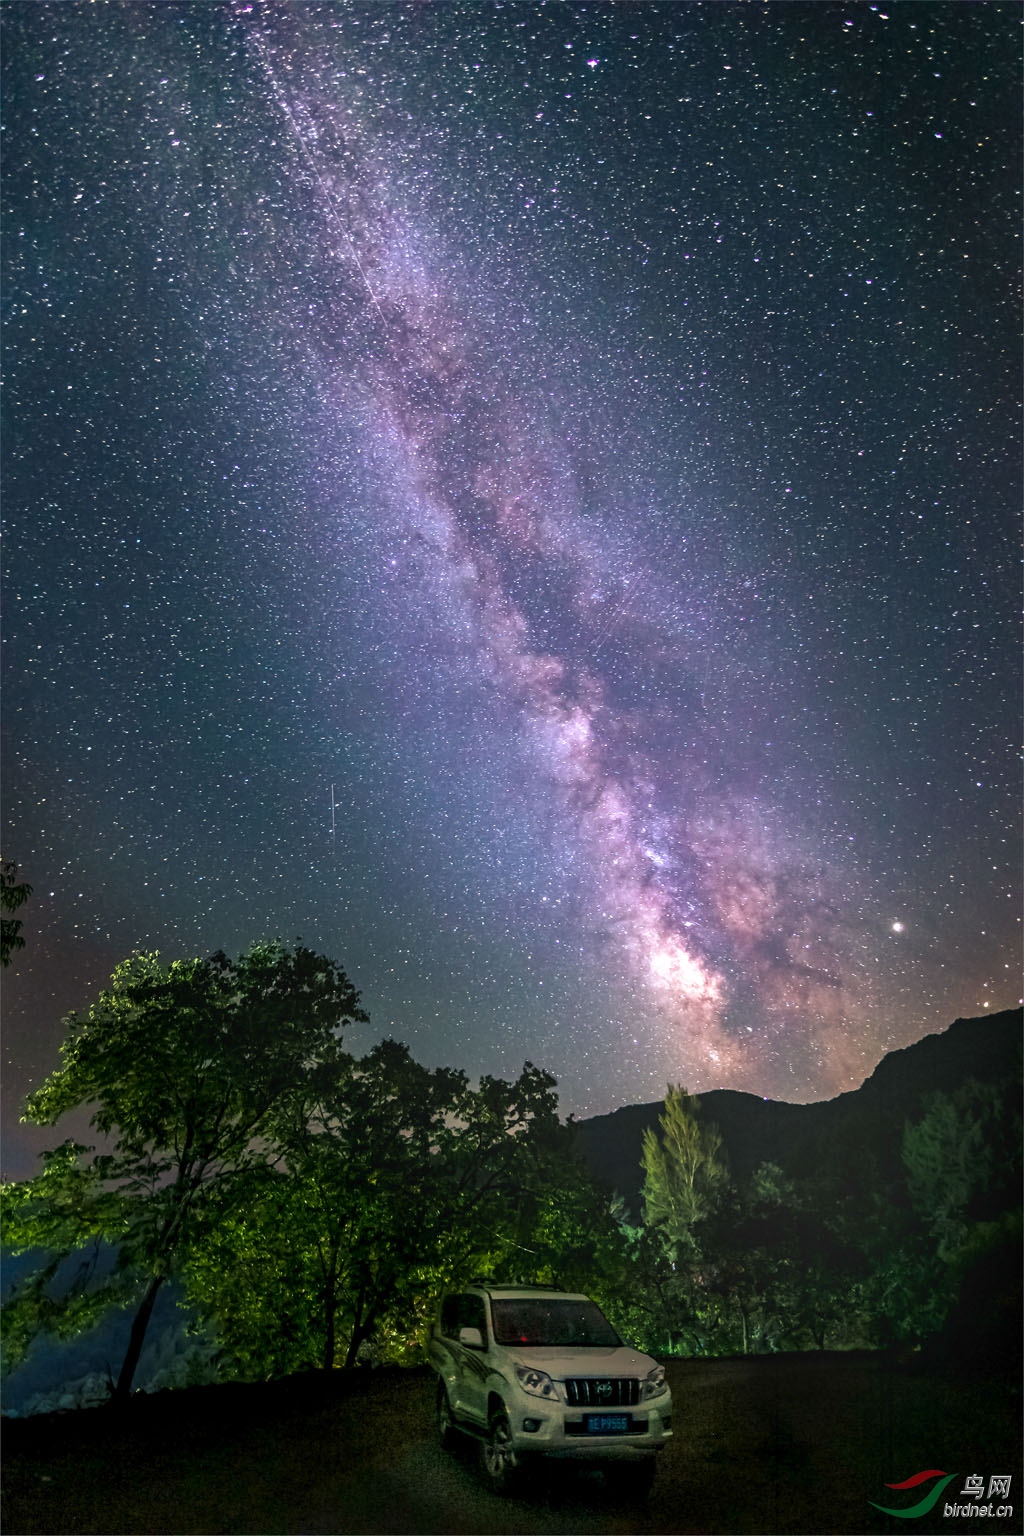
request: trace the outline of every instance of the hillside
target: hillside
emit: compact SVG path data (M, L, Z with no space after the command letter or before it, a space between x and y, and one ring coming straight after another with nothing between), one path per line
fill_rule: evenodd
M720 1129L733 1175L742 1181L762 1162L775 1162L793 1177L804 1177L825 1167L844 1166L853 1177L858 1167L875 1177L892 1177L898 1169L904 1124L920 1116L923 1097L936 1090L951 1093L971 1078L996 1085L1019 1104L1021 1075L1022 1012L1018 1009L972 1019L958 1019L946 1030L886 1055L861 1087L831 1100L803 1105L768 1100L734 1090L716 1090L699 1096L705 1119ZM663 1102L621 1108L577 1123L577 1145L588 1167L602 1182L622 1195L632 1212L639 1214L642 1180L642 1141L645 1128L657 1128Z

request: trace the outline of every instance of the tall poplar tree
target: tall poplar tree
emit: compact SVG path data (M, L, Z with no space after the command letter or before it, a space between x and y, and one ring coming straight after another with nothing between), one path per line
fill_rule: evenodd
M658 1134L649 1128L644 1133L642 1158L645 1178L643 1189L644 1219L647 1227L656 1229L673 1261L697 1249L697 1226L712 1213L728 1182L728 1169L722 1150L722 1138L717 1128L703 1124L699 1099L684 1088L669 1084Z

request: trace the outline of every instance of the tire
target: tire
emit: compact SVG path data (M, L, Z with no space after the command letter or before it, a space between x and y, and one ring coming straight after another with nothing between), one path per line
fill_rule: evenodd
M458 1438L458 1433L444 1382L439 1380L436 1399L436 1420L439 1443L443 1450L450 1451L455 1448Z
M653 1455L642 1460L613 1462L606 1464L604 1469L607 1482L618 1496L636 1501L644 1501L650 1494L654 1483L657 1464Z
M522 1470L521 1460L513 1448L510 1422L506 1411L502 1409L493 1413L489 1423L487 1436L480 1442L480 1464L484 1479L493 1492L505 1494L511 1491L519 1481Z

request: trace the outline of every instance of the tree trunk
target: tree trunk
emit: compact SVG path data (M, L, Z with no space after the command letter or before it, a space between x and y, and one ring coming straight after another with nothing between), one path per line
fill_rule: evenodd
M371 1301L369 1306L365 1306L365 1288L360 1291L354 1310L353 1324L343 1369L349 1370L355 1366L359 1349L363 1342L371 1336L376 1322L377 1305Z
M158 1292L165 1278L161 1274L152 1279L133 1320L127 1349L112 1397L112 1402L121 1403L128 1398L141 1353L146 1333Z
M372 1300L367 1307L366 1301L368 1289L372 1290L365 1279L361 1283L354 1303L352 1328L343 1369L348 1370L355 1366L359 1348L372 1331L376 1318L376 1308Z
M365 1325L361 1325L357 1323L353 1327L343 1368L347 1370L355 1367L359 1348L370 1332L370 1328Z
M336 1319L337 1303L332 1284L325 1297L325 1337L321 1366L325 1371L333 1368L335 1361L336 1337Z

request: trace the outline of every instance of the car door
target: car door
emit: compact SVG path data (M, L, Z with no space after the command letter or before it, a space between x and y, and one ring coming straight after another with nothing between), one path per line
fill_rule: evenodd
M486 1381L488 1369L486 1351L461 1343L459 1335L463 1328L477 1328L486 1345L488 1336L485 1304L481 1294L461 1293L446 1298L442 1311L441 1330L444 1342L453 1363L454 1384L449 1387L450 1406L457 1417L485 1423L487 1398Z

